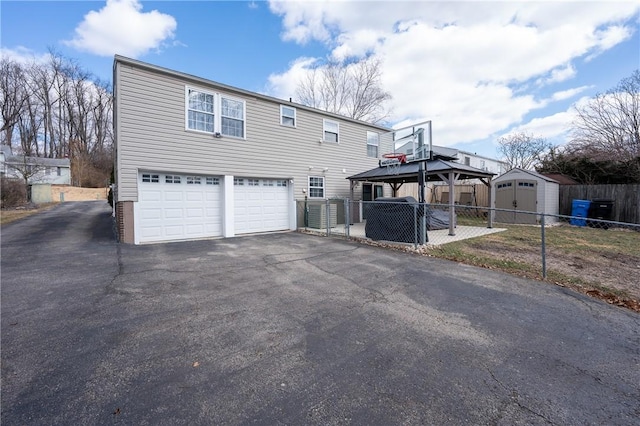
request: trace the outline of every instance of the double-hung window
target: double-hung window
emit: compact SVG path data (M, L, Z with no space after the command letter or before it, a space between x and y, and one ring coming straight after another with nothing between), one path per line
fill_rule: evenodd
M186 129L213 134L218 137L221 136L228 136L240 138L245 138L245 119L246 110L244 101L236 99L223 95L198 89L187 88L187 106Z
M187 125L188 129L212 133L214 132L214 126L215 116L214 111L215 99L214 95L209 93L192 89L188 89L188 116Z
M324 198L324 177L310 176L309 179L309 198Z
M242 138L244 137L244 102L223 97L221 97L221 133L224 135Z
M377 158L378 156L379 136L377 133L373 132L367 131L367 156L370 157Z
M296 127L296 109L292 107L281 105L280 107L281 125L292 127Z
M327 142L332 142L339 143L339 123L335 121L323 119L323 140Z

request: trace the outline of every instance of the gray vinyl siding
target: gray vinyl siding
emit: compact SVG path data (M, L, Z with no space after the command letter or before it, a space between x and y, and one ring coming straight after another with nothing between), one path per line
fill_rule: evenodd
M118 201L137 201L137 180L139 171L149 171L254 177L266 177L294 179L295 198L304 198L302 190L307 188L308 176L325 176L325 197L349 197L349 182L345 177L376 167L378 159L367 157L367 131L383 133L384 129L364 123L340 118L293 104L242 91L234 92L225 87L223 91L215 83L189 76L115 61L117 160ZM246 139L228 137L216 138L212 135L185 129L185 87L202 89L245 101ZM323 135L323 118L340 122L340 143L320 142ZM296 128L280 125L280 104L296 108ZM391 151L380 141L379 153ZM330 168L325 174L322 168Z

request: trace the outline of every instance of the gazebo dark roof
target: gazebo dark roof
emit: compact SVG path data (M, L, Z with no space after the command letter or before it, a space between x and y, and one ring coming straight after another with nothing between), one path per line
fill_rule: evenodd
M379 167L348 177L350 181L382 182L392 184L414 182L418 182L419 162L411 162L409 163L401 164L397 173L394 173L386 167ZM436 159L426 162L426 171L427 181L438 181L442 180L441 175L452 172L457 175L457 180L491 178L496 174L465 165L441 159Z

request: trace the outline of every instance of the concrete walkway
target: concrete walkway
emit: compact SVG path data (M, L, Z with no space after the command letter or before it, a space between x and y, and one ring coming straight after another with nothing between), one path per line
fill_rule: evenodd
M434 247L457 241L480 237L507 230L504 228L493 228L457 225L455 229L455 235L449 235L449 229L427 231L428 241L426 245ZM367 239L365 232L365 222L350 224L349 231L349 237ZM340 225L331 229L331 233L337 235L345 235L346 231L344 226ZM320 229L305 228L309 231L320 233L326 233L326 230ZM389 244L412 245L414 243L409 243L388 242Z

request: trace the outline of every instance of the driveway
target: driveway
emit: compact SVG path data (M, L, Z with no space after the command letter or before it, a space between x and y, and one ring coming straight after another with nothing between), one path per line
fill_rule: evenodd
M2 346L2 424L134 424L138 425L287 424L380 424L598 424L637 425L640 417L640 316L552 285L440 260L334 239L291 233L142 246L117 245L113 240L109 206L103 202L64 203L51 210L2 228L1 342Z

